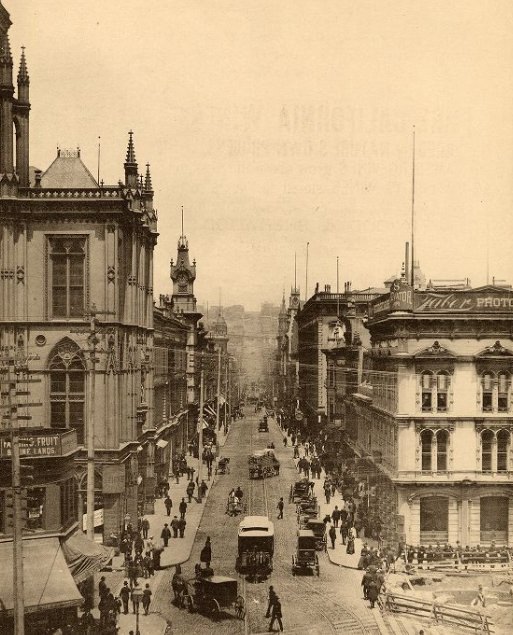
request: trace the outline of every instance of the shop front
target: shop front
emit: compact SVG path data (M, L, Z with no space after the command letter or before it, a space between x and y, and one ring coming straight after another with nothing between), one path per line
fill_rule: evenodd
M77 614L77 608L82 605L84 599L80 593L69 570L58 538L53 537L23 539L23 595L26 633L40 633L51 632L72 622ZM12 581L13 559L13 541L0 542L0 565L4 575L0 577L0 597L1 601L0 620L0 633L13 633L14 590Z

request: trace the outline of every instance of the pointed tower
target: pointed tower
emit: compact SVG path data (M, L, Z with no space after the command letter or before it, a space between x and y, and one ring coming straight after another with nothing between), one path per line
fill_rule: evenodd
M12 24L8 13L4 7L0 3L0 178L4 179L4 175L12 175L14 171L13 160L13 103L14 99L13 72L13 61L10 46L8 32L9 28Z
M16 128L16 170L19 180L20 187L29 187L29 114L30 110L29 91L29 86L30 82L25 55L25 47L22 48L19 71L17 76L18 98L14 106L14 121Z
M126 187L134 189L138 188L138 166L136 160L133 138L133 131L130 129L126 158L124 165L125 177L125 183Z
M287 334L288 320L288 316L285 298L285 292L283 291L282 301L278 318L278 337L282 337Z
M153 202L154 194L150 170L150 165L148 162L146 165L146 173L142 187L143 197L145 204L146 210L153 210Z
M194 295L194 282L196 278L196 264L195 260L190 264L188 242L183 229L183 207L182 209L182 232L178 242L176 265L171 259L170 266L170 276L173 283L172 307L175 312L192 313L196 313L196 299Z

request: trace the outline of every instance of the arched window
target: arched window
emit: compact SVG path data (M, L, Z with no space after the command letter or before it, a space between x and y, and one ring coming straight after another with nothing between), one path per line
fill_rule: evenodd
M446 412L448 405L448 393L450 378L449 374L443 371L438 373L436 378L437 384L437 412Z
M76 428L78 444L83 444L84 440L85 372L85 366L77 347L73 350L72 346L64 345L59 347L49 363L50 375L50 426L57 428Z
M505 372L501 372L498 376L498 412L508 412L509 408L509 400L510 378L509 374Z
M510 433L506 430L500 430L497 434L497 472L508 472L509 455L510 437Z
M493 463L492 464L493 455L494 435L491 430L486 430L481 433L482 455L481 457L482 461L482 472L491 472Z
M482 408L483 412L492 412L493 406L493 375L489 372L484 372L481 379L482 391Z
M421 434L421 467L422 471L432 471L432 452L433 434L431 430L424 430Z
M426 371L422 373L421 378L421 393L422 412L432 412L432 374Z
M449 432L446 430L439 430L436 436L437 442L437 465L436 467L437 471L447 471L448 467L448 454Z

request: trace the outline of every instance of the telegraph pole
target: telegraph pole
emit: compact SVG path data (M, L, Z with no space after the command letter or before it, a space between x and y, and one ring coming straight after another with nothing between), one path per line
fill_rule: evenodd
M198 501L201 502L201 496L199 492L199 485L201 484L202 474L202 457L203 435L203 419L204 397L204 380L203 359L201 359L200 386L200 407L198 425L199 428L198 433L198 477L197 475L198 483Z
M2 410L7 409L8 414L3 416L2 419L7 419L10 433L11 457L13 530L13 572L14 608L13 612L14 622L14 635L24 635L24 582L23 559L23 526L21 468L19 438L19 419L29 419L31 415L19 415L18 410L18 397L22 394L28 395L28 391L21 391L17 388L19 383L38 383L39 379L18 379L18 373L28 373L28 358L22 360L16 358L13 352L8 358L0 361L7 361L7 378L4 382L0 377L0 387L7 385L7 390L1 390L2 396L7 396L7 406L0 406ZM42 403L24 403L24 407L42 406ZM6 370L2 370L0 376L4 375ZM36 355L29 359L39 359Z
M17 383L16 382L14 357L8 360L8 404L10 424L13 508L13 572L14 594L14 635L24 635L24 586L23 573L22 516L21 493L21 474L18 427Z
M218 352L218 357L217 388L216 421L216 430L220 430L220 401L221 379L221 349L219 345Z
M88 328L71 328L69 332L78 333L88 333L88 339L91 347L89 351L90 355L89 376L90 379L89 384L90 391L87 427L87 490L86 494L87 514L87 536L90 540L94 540L94 515L95 493L95 392L96 364L99 360L96 356L97 353L96 346L99 342L96 319L96 315L100 314L105 315L116 315L111 311L97 311L93 304L89 312L89 318L90 322Z
M226 392L224 408L224 432L226 435L227 429L227 424L228 404L229 390L228 386L229 378L229 356L226 360L225 381L225 390Z

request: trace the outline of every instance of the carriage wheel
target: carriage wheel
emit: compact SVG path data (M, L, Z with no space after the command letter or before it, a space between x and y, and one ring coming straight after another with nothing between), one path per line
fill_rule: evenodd
M213 598L212 598L209 603L209 611L211 618L215 620L219 619L220 613L220 606L218 602Z
M320 569L318 557L316 554L316 573L319 578L320 575Z
M292 575L295 576L296 574L296 558L294 554L292 557Z
M241 595L237 596L234 606L235 606L235 608L237 617L242 620L245 616L246 614L244 598Z
M194 604L192 598L189 594L187 594L183 596L182 602L182 606L187 609L189 613L193 613L194 611Z

